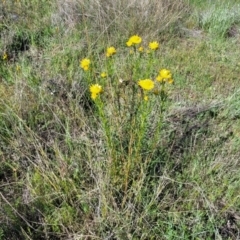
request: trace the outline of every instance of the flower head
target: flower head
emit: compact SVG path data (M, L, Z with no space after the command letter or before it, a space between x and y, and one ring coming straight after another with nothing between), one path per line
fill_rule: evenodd
M171 77L172 79L172 75L170 71L171 70L163 69L159 71L159 75L157 76L156 80L160 82L165 82L167 79L169 83L172 83L173 81L174 80L170 81Z
M18 64L16 67L16 71L18 72L22 69L21 68Z
M152 50L157 50L159 47L159 43L156 41L151 42L149 44L149 48Z
M128 45L126 46L128 46L131 47L129 46L140 44L142 41L141 37L138 36L138 35L134 35L130 37L126 44Z
M102 91L102 86L101 86L98 84L94 84L92 85L91 85L89 89L91 94L91 98L94 100L95 100L99 93L100 94Z
M147 100L149 99L147 95L145 95L144 98L145 101L149 101Z
M150 90L154 88L154 82L150 79L146 79L144 80L140 80L138 81L138 85L144 90Z
M162 78L166 79L170 79L172 76L171 72L169 71L171 70L163 69L159 71L159 74Z
M130 54L134 54L134 52L131 48L129 52Z
M90 91L91 93L95 93L98 94L102 92L102 86L101 86L98 84L94 84L90 86Z
M105 72L103 72L99 75L103 78L107 77L107 73Z
M4 53L2 57L3 60L6 60L8 57L7 53Z
M90 63L91 63L90 59L86 58L85 58L81 60L80 63L81 68L85 69L84 70L84 71L88 71L89 69Z
M110 47L108 48L107 49L106 56L109 57L113 56L112 55L116 54L116 49L114 47Z
M138 49L139 52L143 52L144 50L142 46L141 45Z

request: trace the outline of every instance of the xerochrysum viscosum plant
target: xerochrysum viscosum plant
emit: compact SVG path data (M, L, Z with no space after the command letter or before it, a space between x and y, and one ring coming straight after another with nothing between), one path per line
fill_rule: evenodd
M84 72L86 80L89 85L89 93L97 108L97 114L104 133L106 146L108 163L107 169L109 169L110 178L115 188L121 189L125 194L137 178L141 168L145 168L150 163L154 150L158 145L158 139L161 134L161 130L163 123L163 115L166 110L166 104L168 100L168 90L172 85L174 81L170 69L160 68L158 60L160 45L157 41L151 41L145 45L139 35L132 35L126 42L126 47L118 48L113 46L107 47L103 55L97 57L102 61L95 61L90 58L85 58L80 61L80 65ZM150 128L152 132L151 139L147 139ZM153 112L155 120L152 120ZM94 64L94 68L90 66Z

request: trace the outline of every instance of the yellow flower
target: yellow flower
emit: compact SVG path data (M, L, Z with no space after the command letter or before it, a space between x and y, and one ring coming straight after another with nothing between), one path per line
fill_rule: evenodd
M143 52L143 50L144 50L142 46L141 45L138 49L139 52Z
M149 44L149 48L152 50L157 50L159 47L159 43L156 41L151 42Z
M145 95L144 98L145 101L148 101L149 97L148 99L148 96Z
M2 57L3 60L5 60L9 57L8 56L5 52Z
M100 94L102 91L102 86L101 86L98 84L94 84L92 85L91 85L89 89L91 94L91 98L94 100L95 100L99 93Z
M102 72L100 76L103 78L107 77L107 73L106 72Z
M140 44L142 41L141 37L138 36L138 35L134 35L130 37L126 44L128 45L126 46L128 46L131 47L129 46Z
M91 93L95 93L98 94L102 92L102 86L101 86L98 84L94 84L90 86L90 91Z
M132 49L128 52L131 54L134 54L134 51Z
M16 67L16 71L20 71L21 69L21 68L18 64Z
M172 78L172 75L170 71L171 70L163 69L159 71L159 75L164 79L168 79Z
M154 82L150 79L146 79L144 80L140 80L138 81L138 85L144 90L150 90L154 88Z
M171 84L175 81L172 79L172 75L170 71L171 70L163 69L159 71L159 74L156 78L157 81L162 82L166 82L166 81L170 84Z
M114 47L111 47L107 48L106 56L109 57L115 54L116 54L116 49Z
M86 58L85 58L81 60L80 63L81 68L85 69L84 70L84 71L88 71L89 69L90 63L91 63L90 59Z

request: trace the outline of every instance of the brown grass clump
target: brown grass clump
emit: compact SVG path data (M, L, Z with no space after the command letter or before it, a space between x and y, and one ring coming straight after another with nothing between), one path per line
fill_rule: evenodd
M85 24L90 22L92 29L86 30L94 34L99 31L103 34L108 34L109 37L111 34L124 35L129 35L135 33L147 36L156 36L181 18L185 14L188 9L187 5L182 0L178 1L170 0L164 1L155 0L151 1L143 0L133 0L129 1L125 0L118 0L114 1L110 0L91 0L87 1L83 0L65 1L60 0L57 4L57 10L52 18L56 24L63 23L66 27L71 29L78 24L81 23Z

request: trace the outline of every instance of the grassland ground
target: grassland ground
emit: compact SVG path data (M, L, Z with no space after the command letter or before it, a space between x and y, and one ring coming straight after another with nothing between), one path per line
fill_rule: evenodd
M130 0L74 0L60 1L14 0L10 1L0 0L0 202L0 240L29 239L199 239L240 239L240 153L239 149L240 137L240 5L237 0L227 1L169 0ZM127 46L130 36L140 36L141 41L134 46ZM169 71L165 81L156 80L159 70ZM82 59L90 59L89 68L81 68ZM153 50L149 48L149 42L156 42L160 45Z

